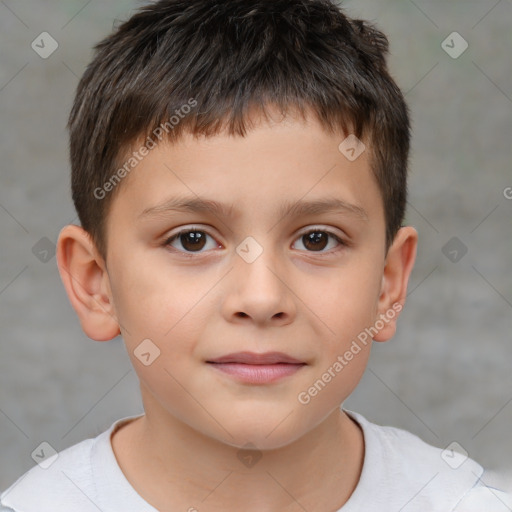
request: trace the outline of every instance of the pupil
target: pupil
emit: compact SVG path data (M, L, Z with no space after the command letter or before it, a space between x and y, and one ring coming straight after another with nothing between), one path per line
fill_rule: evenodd
M204 245L204 240L205 238L202 233L198 232L190 232L182 235L181 236L182 245L188 250L191 249L201 249Z
M327 238L325 233L317 232L313 232L303 236L306 238L306 242L304 244L306 248L311 249L319 249L321 250L325 248L326 244L327 243L321 244L323 246L319 247L315 245L321 242L322 237ZM323 241L326 242L326 240Z

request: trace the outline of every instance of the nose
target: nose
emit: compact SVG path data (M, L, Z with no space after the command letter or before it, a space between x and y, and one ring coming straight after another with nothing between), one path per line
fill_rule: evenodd
M253 322L258 325L275 324L283 325L292 322L296 314L296 303L288 277L283 264L279 262L271 250L261 248L260 253L254 260L244 255L243 249L234 257L234 267L225 283L226 289L225 299L223 305L223 313L229 321Z

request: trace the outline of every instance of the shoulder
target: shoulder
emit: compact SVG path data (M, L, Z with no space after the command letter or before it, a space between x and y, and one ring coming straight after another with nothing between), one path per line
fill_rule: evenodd
M97 507L93 504L95 494L93 469L91 462L91 452L97 440L109 433L105 431L96 438L85 440L66 449L36 465L18 479L0 495L0 512L13 510L23 512L67 511L71 510L83 512L98 511Z
M383 426L372 423L359 414L349 411L345 411L362 427L365 441L365 456L359 487L355 491L354 504L369 505L368 510L385 505L406 512L442 511L459 510L454 508L465 498L470 499L468 493L475 492L484 470L478 463L467 456L454 450L452 443L444 448L433 446L425 442L417 436L405 430L389 426Z
M504 476L486 470L477 483L462 499L453 512L480 512L484 510L492 512L510 512L512 509L512 475Z

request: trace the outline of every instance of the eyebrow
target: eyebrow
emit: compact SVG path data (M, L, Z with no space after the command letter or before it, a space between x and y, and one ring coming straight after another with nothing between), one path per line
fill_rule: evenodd
M327 198L308 201L301 200L294 202L286 202L280 208L277 214L278 218L282 218L288 215L298 216L305 216L326 213L339 212L356 217L362 220L368 221L368 213L360 206L352 204L338 198ZM174 197L168 199L161 204L147 208L137 217L140 218L151 216L161 216L173 211L180 212L188 212L209 213L226 217L232 216L235 205L226 205L216 201L202 198L186 197Z

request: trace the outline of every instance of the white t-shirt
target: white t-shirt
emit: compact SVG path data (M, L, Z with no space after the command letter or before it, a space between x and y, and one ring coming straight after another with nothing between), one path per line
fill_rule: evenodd
M349 501L337 512L512 512L512 496L501 489L489 486L482 467L474 461L455 452L430 446L414 435L401 429L373 424L357 413L345 410L361 427L364 435L365 453L361 478ZM136 417L128 417L117 421L106 431L95 438L85 440L60 452L48 468L43 468L51 459L37 465L22 476L0 495L0 512L159 512L139 495L126 479L117 462L111 444L111 434L125 422ZM201 510L200 504L196 504L196 509Z

